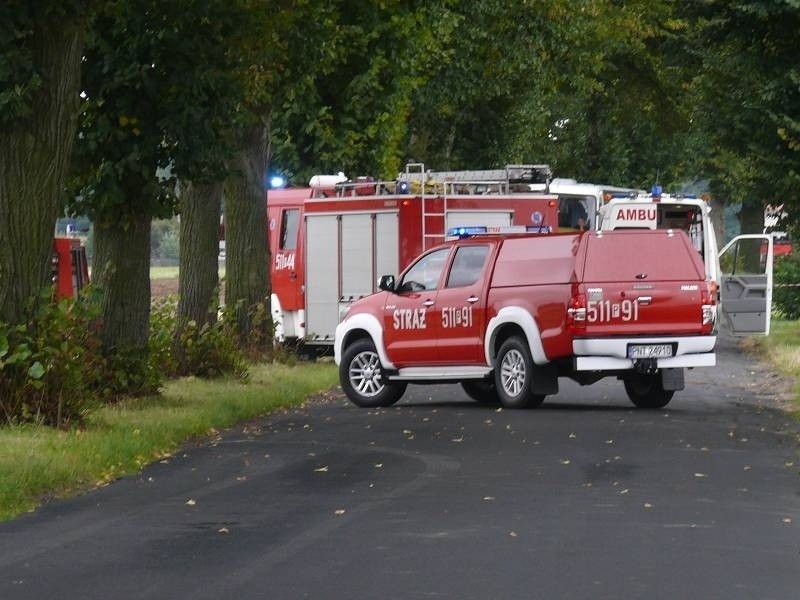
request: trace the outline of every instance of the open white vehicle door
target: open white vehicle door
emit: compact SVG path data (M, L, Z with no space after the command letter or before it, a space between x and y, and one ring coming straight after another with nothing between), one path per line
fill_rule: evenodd
M731 333L739 336L769 334L773 283L773 237L769 234L749 234L736 237L723 247L719 254L720 272L720 295L721 311Z

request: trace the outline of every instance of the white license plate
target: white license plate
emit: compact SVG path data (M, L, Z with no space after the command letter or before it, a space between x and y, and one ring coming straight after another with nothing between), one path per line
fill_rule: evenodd
M628 349L628 357L632 359L647 358L663 358L672 356L672 344L656 344L654 345L631 345Z

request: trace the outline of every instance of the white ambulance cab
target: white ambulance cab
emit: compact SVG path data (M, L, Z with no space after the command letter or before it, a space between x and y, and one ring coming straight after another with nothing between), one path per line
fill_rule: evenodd
M651 193L628 197L612 197L598 211L597 230L633 229L680 229L687 233L694 247L703 257L707 278L719 295L719 303L725 305L724 316L730 332L735 335L769 334L772 293L773 237L769 234L747 234L736 237L720 250L710 216L711 209L703 198L663 194L657 185Z

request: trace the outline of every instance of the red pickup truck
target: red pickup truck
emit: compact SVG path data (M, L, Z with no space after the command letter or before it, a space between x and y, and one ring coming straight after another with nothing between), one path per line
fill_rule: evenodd
M381 276L379 292L353 303L336 329L334 351L343 390L356 405L365 407L390 406L402 396L408 383L459 382L468 395L481 402L499 402L508 409L535 406L558 391L558 377L568 377L584 385L610 375L620 378L631 401L638 407L661 408L684 386L683 368L715 366L716 288L707 280L702 259L682 230L629 230L542 235L480 235L448 242L424 253L398 277Z

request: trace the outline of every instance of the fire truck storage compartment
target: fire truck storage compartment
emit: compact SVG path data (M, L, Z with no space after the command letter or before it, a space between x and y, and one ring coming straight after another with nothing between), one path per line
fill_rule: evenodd
M306 275L307 341L331 342L339 319L347 305L352 301L375 292L377 277L386 273L396 274L399 270L399 236L397 211L342 214L306 214L306 221Z

